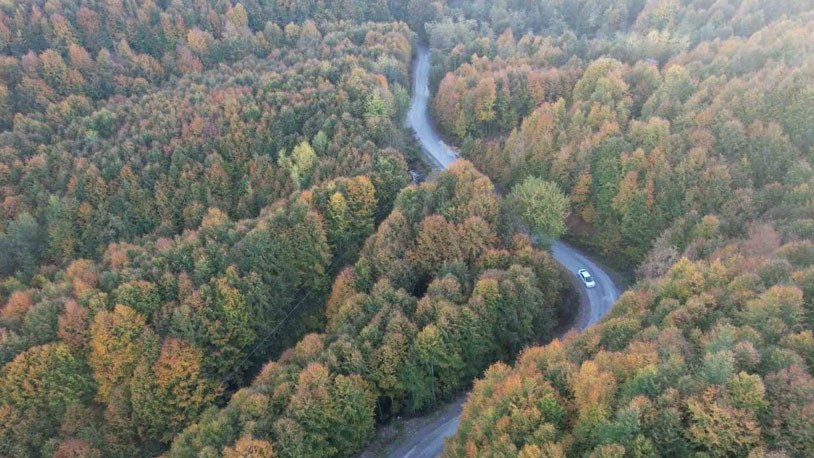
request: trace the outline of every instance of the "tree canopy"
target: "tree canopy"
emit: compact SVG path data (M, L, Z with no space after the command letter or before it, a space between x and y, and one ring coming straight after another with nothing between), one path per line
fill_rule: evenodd
M0 455L19 457L355 456L392 417L425 412L476 382L445 456L808 456L813 448L814 400L814 192L814 6L808 0L560 0L553 2L430 0L174 1L19 0L0 2ZM576 297L542 242L563 236L637 280L598 326L544 344L562 327ZM413 52L419 43L431 48L430 110L444 140L456 146L463 157L446 171L431 174L403 121L409 104Z
M515 186L507 198L507 203L510 212L523 223L527 225L531 233L549 240L556 239L562 236L566 230L565 220L569 213L569 200L561 191L556 183L544 181L537 177L528 177L521 183Z

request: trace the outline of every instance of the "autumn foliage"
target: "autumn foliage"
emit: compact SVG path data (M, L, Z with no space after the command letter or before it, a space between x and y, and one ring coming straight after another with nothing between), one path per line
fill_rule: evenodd
M809 456L814 448L814 110L814 9L808 0L621 0L495 1L423 0L169 1L19 0L0 2L0 457L353 457L370 442L379 423L427 411L473 385L457 432L444 451L446 457ZM562 273L543 247L562 235L638 280L597 326L549 342L570 307ZM462 158L445 171L431 174L403 121L410 101L411 59L419 43L431 48L431 113L446 142L457 146Z
M375 422L392 416L426 410L461 389L491 361L509 358L530 342L546 340L556 322L562 280L549 255L531 246L528 236L502 238L497 234L499 201L487 179L466 162L459 161L433 181L406 188L397 197L393 211L365 243L358 261L338 277L328 303L326 332L307 336L276 360L268 363L250 386L236 393L224 409L209 411L176 438L168 456L190 456L212 447L228 453L248 440L242 434L270 443L279 456L345 456L354 454L372 438ZM220 431L216 438L209 434L214 428Z

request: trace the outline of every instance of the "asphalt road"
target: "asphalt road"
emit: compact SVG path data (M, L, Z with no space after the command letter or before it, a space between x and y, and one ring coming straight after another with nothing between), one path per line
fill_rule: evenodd
M597 322L609 311L611 306L619 296L619 290L607 272L585 254L559 240L553 244L551 252L555 260L574 275L574 284L579 287L580 307L574 327L580 331ZM405 123L414 130L424 152L441 168L446 168L456 160L457 156L451 148L443 142L433 127L428 112L429 93L428 82L430 67L430 54L427 48L421 47L418 52L414 68L414 82L412 104ZM425 424L416 427L404 441L393 451L388 454L388 458L433 458L440 455L444 447L444 439L454 434L458 425L462 401L457 401L446 406L441 415L436 415ZM577 271L584 268L589 269L597 285L589 290L581 281L576 279ZM373 456L366 452L363 456Z
M390 453L387 457L410 458L438 457L442 452L445 444L444 439L452 435L456 432L465 399L459 399L445 407L442 413L434 416L426 423L411 431L409 437L394 451Z
M428 48L420 47L414 65L414 77L412 102L405 121L406 126L413 129L425 154L441 169L445 169L458 159L456 153L447 145L443 141L434 129L430 119L428 107L430 95L429 89L430 55Z
M587 269L591 274L596 284L593 288L586 288L580 279L575 280L575 284L579 286L578 291L580 298L580 308L574 326L577 330L582 330L598 322L603 316L609 312L612 305L620 295L620 291L608 273L599 265L579 250L561 241L552 244L551 252L555 260L568 271L572 273L576 279L578 270Z

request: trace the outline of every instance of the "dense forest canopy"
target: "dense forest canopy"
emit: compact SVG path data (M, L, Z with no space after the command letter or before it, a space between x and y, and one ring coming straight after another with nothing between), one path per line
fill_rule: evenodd
M811 411L814 405L810 348L814 291L811 287L814 216L814 140L809 131L814 122L814 55L811 48L814 25L814 6L810 2L564 1L529 5L512 2L450 2L448 16L425 27L436 56L434 112L442 130L462 146L463 154L504 189L517 189L531 177L557 183L571 198L570 237L603 253L620 268L635 269L639 281L599 325L544 346L526 349L513 367L497 363L477 383L466 405L458 432L445 448L444 457L677 456L808 456L814 448Z
M814 446L814 4L807 0L413 0L177 1L15 0L0 3L0 456L31 457L272 457L353 456L371 442L377 423L430 409L475 382L456 433L443 453L449 457L808 456ZM545 249L547 240L562 235L638 279L600 324L543 346L575 305L562 272ZM466 158L419 184L409 183L421 160L403 121L410 100L411 62L416 46L426 44L433 51L431 110L439 130Z
M704 10L700 1L682 8L675 2L648 2L631 21L623 21L612 36L608 30L570 27L559 35L554 32L559 21L534 21L533 15L516 24L508 18L483 18L475 6L465 8L455 20L428 25L430 40L440 57L438 91L433 108L441 128L462 143L465 155L503 187L510 188L530 175L556 182L571 195L574 235L619 260L621 268L641 267L654 275L662 274L692 242L683 233L705 217L717 218L723 238L743 236L747 223L757 219L780 219L778 228L788 239L814 236L803 185L811 180L809 162L814 156L814 141L809 130L814 102L812 71L812 8L802 12L804 2L779 9L776 2L746 2L738 9L719 9L720 1ZM597 23L607 28L619 12L609 6ZM546 30L549 35L515 34L509 26ZM729 29L721 27L709 37L712 18L731 21ZM578 13L591 19L599 11ZM468 38L456 44L457 35Z

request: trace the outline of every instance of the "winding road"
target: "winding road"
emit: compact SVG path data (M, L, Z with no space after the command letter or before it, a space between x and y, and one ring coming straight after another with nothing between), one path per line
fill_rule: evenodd
M619 290L608 273L586 255L568 244L558 241L553 244L551 251L554 259L572 274L580 296L580 307L574 327L580 331L597 322L609 311L611 306L619 296ZM407 126L413 129L424 152L440 168L445 169L457 159L457 155L452 148L446 145L435 130L430 120L428 107L430 95L429 90L430 52L426 47L420 47L415 61L412 103L406 119ZM463 400L450 404L441 412L415 430L412 435L386 456L393 458L430 458L439 456L443 450L445 438L454 434L457 429ZM576 277L576 271L584 268L591 272L596 283L596 287L588 289Z

